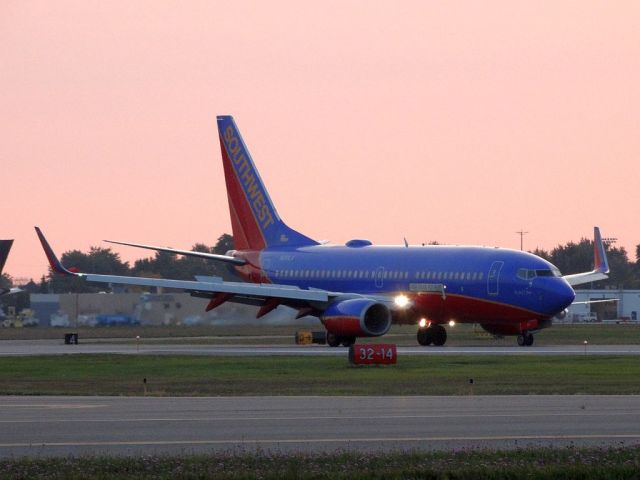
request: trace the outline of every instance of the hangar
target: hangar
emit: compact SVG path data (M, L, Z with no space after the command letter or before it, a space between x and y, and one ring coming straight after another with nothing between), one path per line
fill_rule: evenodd
M568 309L568 313L565 319L566 322L621 322L638 322L640 319L640 290L596 289L589 289L587 290L576 290L576 297L574 302ZM609 302L587 303L607 299L618 300Z

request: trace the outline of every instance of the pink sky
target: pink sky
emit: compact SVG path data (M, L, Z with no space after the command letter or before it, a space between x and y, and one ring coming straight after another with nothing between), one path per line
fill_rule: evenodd
M4 271L16 277L40 277L47 265L32 228L41 226L58 252L101 244L104 238L187 248L196 242L212 243L230 228L215 118L219 114L233 114L281 216L289 225L314 238L340 243L353 238L367 238L378 244L418 243L427 241L519 247L518 229L526 229L525 248L548 248L592 234L594 224L633 253L640 240L638 217L640 201L640 2L397 2L393 1L251 2L5 0L0 5L0 108L2 191L0 237L17 239ZM114 248L128 261L144 255L136 249Z

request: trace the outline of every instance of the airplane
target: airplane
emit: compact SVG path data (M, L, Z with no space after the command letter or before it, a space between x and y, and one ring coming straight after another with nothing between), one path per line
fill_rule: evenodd
M61 264L40 229L35 227L53 272L84 277L87 281L180 289L209 300L206 311L214 309L228 301L258 306L257 319L282 305L297 309L297 318L308 315L319 317L326 330L327 343L332 347L353 345L358 337L376 337L386 334L393 323L418 325L417 340L420 345L444 346L447 339L446 324L477 323L493 335L515 335L520 346L531 346L534 341L534 333L551 325L554 317L562 318L575 297L573 286L607 278L609 268L599 228L594 227L594 271L565 276L551 263L531 253L503 248L434 245L414 246L378 246L365 239L353 239L342 245L323 244L289 227L278 214L233 118L229 116L217 116L217 124L235 249L221 255L125 242L110 242L118 244L223 262L240 275L245 282L229 282L216 277L198 277L193 281L93 274L68 269Z
M0 274L1 274L12 246L14 240L0 240ZM22 290L18 288L12 288L8 289L4 288L0 288L0 296L21 292Z

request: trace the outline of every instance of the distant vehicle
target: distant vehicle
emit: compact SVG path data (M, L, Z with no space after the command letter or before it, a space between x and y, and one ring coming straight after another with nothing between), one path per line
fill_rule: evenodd
M95 319L96 321L96 326L123 326L138 325L141 323L136 319L127 315L115 314L102 314L100 315L96 315Z
M59 328L69 327L71 324L68 314L63 314L59 312L51 315L49 321L49 326Z
M14 240L0 240L0 274L2 273L3 269L12 246ZM6 289L0 288L0 296L5 295L16 293L22 291L22 290L18 288L14 288Z
M298 310L298 317L309 315L317 316L327 329L327 343L331 346L351 346L358 337L373 337L385 335L393 322L418 326L417 339L421 345L444 345L447 338L446 324L477 323L494 335L517 335L519 345L533 345L533 333L551 325L554 316L565 316L575 296L572 286L607 278L608 266L599 228L594 229L594 271L564 277L554 265L533 254L510 249L464 246L374 246L369 240L355 239L343 245L324 245L288 227L279 216L232 117L220 116L217 120L235 249L224 255L219 255L124 242L111 242L147 249L225 262L249 283L217 281L203 278L192 281L90 274L71 271L60 263L40 230L36 229L53 270L62 274L81 276L89 281L184 289L194 296L210 299L206 311L214 309L226 302L235 302L258 306L257 319L283 304ZM348 182L336 171L336 181ZM362 198L363 203L372 206L371 198ZM326 187L327 194L331 194L331 186Z

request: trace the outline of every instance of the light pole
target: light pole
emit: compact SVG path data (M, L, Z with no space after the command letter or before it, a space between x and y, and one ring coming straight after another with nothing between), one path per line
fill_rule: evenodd
M520 246L521 252L523 249L523 239L524 235L529 233L528 231L524 231L522 228L520 231L514 232L520 235Z

